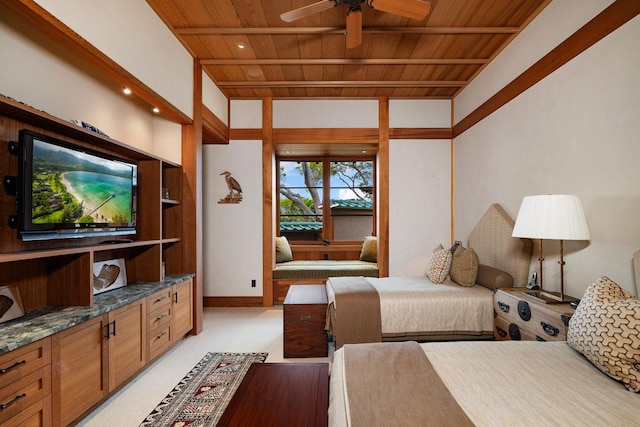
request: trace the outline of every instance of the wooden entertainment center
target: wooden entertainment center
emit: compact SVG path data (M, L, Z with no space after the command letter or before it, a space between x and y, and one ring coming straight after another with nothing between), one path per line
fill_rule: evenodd
M9 426L28 425L69 425L105 399L191 331L194 327L195 304L194 272L185 272L185 253L189 253L183 238L183 214L182 193L184 176L181 166L80 127L8 98L0 97L0 169L3 177L18 175L18 157L8 152L9 143L17 140L19 131L25 128L110 155L137 162L138 172L136 234L128 236L131 241L104 244L109 237L91 237L26 242L20 239L16 229L9 227L9 218L15 214L15 196L4 187L0 192L0 285L15 286L19 291L26 316L0 324L0 424ZM97 295L93 295L93 262L124 258L129 286ZM162 188L168 188L170 198L165 197Z

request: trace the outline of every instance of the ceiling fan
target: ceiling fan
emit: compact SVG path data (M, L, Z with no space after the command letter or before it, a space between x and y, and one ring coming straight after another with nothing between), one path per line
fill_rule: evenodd
M281 15L281 19L286 22L292 22L297 20L329 9L343 4L347 5L346 34L346 48L354 48L360 45L362 40L362 13L361 4L363 3L370 8L416 20L421 20L425 18L429 12L431 6L430 2L419 0L321 0L315 3L283 13Z

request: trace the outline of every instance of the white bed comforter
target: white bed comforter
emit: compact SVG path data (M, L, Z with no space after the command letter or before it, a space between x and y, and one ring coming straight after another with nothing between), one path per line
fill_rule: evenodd
M493 330L493 291L481 286L462 287L449 280L441 284L435 284L423 277L389 277L385 278L365 278L377 289L380 300L382 336L400 336L489 333ZM328 303L336 303L332 283L341 278L330 278L327 282ZM338 316L340 308L335 306L336 312Z

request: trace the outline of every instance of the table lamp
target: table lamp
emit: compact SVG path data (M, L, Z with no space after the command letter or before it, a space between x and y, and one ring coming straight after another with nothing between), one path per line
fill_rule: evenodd
M564 302L576 299L564 295L564 267L563 240L589 240L590 236L581 202L577 196L571 195L537 195L524 197L516 220L512 235L514 237L540 239L539 249L540 287L540 295L546 302ZM542 239L560 240L560 293L544 291L542 268L543 259Z

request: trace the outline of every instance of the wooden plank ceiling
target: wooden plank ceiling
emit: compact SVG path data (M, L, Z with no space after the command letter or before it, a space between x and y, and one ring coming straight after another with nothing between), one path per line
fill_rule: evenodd
M431 0L431 12L423 21L417 21L374 10L362 4L363 26L362 45L352 49L345 48L346 5L342 5L288 24L280 19L281 13L313 3L317 0L146 0L195 58L199 58L206 72L230 99L270 97L278 98L347 97L369 98L376 97L451 99L461 91L551 0Z

